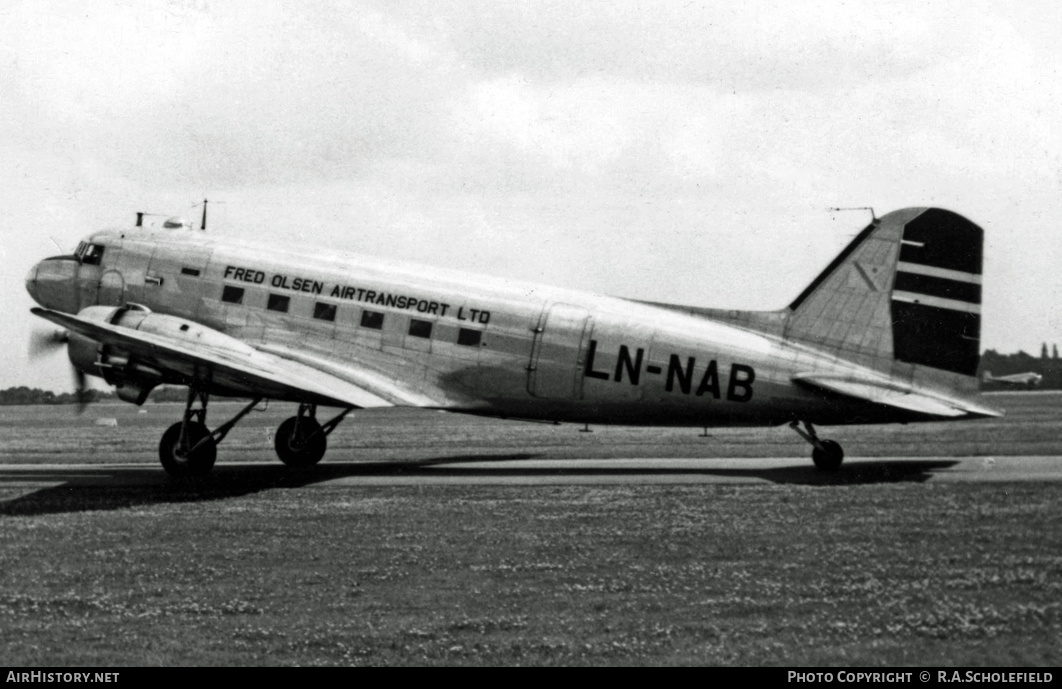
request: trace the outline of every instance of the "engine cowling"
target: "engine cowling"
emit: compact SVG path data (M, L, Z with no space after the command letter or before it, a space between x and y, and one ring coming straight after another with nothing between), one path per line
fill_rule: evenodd
M183 382L178 379L168 380L165 373L116 346L106 345L72 332L68 344L68 354L74 367L86 374L100 377L115 387L120 399L141 405L155 386L165 382ZM254 352L250 346L220 332L185 319L152 312L144 306L127 305L119 307L90 306L79 312L78 317L166 337L175 341L184 340L230 352L247 353Z
M116 387L116 392L121 400L142 405L153 388L162 382L164 376L156 369L136 361L127 354L76 333L70 333L68 345L68 355L73 366L83 373L103 378L107 383Z
M105 345L75 333L70 333L69 353L70 361L78 371L93 376L98 376L116 387L119 396L122 400L142 404L157 384L164 383L186 384L188 380L180 374L156 367L149 361L142 361L121 346ZM156 335L175 345L185 342L191 350L213 349L221 355L251 357L256 354L254 347L219 331L180 317L153 312L146 307L134 304L119 307L105 306L91 306L81 310L78 316L89 320Z

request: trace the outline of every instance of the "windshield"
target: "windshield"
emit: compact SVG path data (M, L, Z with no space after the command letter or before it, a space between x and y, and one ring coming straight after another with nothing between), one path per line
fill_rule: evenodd
M84 264L93 265L99 265L102 259L105 247L101 245L85 242L80 242L74 255Z

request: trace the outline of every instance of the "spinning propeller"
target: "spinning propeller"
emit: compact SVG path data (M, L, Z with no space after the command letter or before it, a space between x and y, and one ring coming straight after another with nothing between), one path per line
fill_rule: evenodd
M36 330L31 333L29 348L29 355L31 359L38 359L66 346L69 342L69 332L65 330ZM89 391L84 373L72 365L71 368L74 380L75 394L77 401L77 414L83 413L89 401Z

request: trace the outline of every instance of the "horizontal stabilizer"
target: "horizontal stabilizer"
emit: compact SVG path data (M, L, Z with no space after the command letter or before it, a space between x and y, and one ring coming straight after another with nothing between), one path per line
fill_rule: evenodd
M1002 416L1001 412L964 399L956 399L939 397L920 390L882 381L818 374L798 374L793 377L794 382L848 397L928 416L944 418L955 418L967 416L994 417Z

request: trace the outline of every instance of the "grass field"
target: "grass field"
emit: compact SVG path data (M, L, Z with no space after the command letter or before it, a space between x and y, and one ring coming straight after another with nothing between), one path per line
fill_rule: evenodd
M25 494L11 484L0 503L0 663L7 665L627 664L964 665L1058 665L1062 652L1062 484L923 483L722 485L329 487L271 478L284 472L249 468L194 482L148 486L56 486ZM804 456L808 447L787 429L698 431L559 427L409 412L365 413L337 430L325 461L416 461L461 457ZM115 461L153 464L159 435L180 407L156 404L140 415L134 407L100 407L77 419L53 408L0 408L0 463ZM1001 421L898 427L829 429L853 456L1058 454L1062 414L1059 395L1004 395L992 399L1011 413ZM291 410L275 408L253 416L222 445L218 461L270 458L271 431ZM118 427L95 426L99 416L118 419Z

